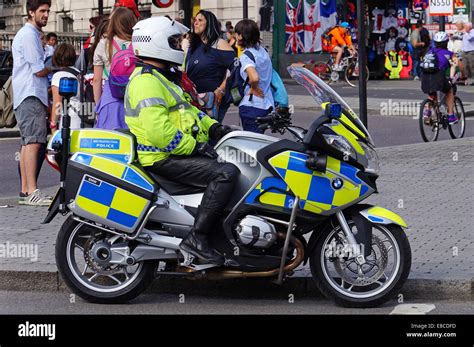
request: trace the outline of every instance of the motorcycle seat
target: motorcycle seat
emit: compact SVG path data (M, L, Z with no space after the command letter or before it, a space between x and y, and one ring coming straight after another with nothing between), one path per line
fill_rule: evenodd
M193 186L179 183L165 178L159 175L148 170L145 170L159 186L165 190L168 194L173 195L188 195L200 193L204 192L206 188L198 187ZM138 155L136 151L137 145L137 141L135 135L128 129L114 129L117 131L131 136L133 140L134 144L135 152L135 158L138 158ZM143 169L138 163L133 164Z
M206 188L182 184L165 178L157 174L147 170L147 172L158 185L165 190L168 194L173 195L187 195L196 194L204 192Z

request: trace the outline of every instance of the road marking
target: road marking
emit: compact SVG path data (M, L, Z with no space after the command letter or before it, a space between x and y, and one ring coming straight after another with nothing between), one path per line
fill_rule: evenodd
M0 141L17 140L19 140L22 138L18 137L10 137L8 138L0 138Z
M391 315L422 315L426 314L431 311L432 311L437 307L433 304L400 304L402 305L397 305L390 314Z

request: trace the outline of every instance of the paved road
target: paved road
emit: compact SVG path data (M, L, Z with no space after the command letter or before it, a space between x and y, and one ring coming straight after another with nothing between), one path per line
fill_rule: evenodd
M474 306L473 302L455 301L411 301L400 306L397 301L392 301L378 308L368 309L351 309L339 307L326 299L300 299L296 297L291 298L284 296L280 299L272 299L259 297L241 298L230 298L223 295L193 296L183 294L169 295L171 294L157 295L144 294L128 304L122 305L101 305L88 303L79 298L68 293L36 292L10 292L0 291L0 314L120 314L330 314L406 314L410 313L429 314L474 314Z
M383 99L404 97L409 100L422 100L427 97L421 90L421 86L420 82L414 81L390 81L390 83L386 81L369 81L368 88L368 98L379 98ZM344 82L339 82L335 84L331 84L331 87L343 97L358 97L359 89L351 87ZM474 90L474 86L458 86L457 94L464 102L473 102L472 95ZM287 84L286 85L287 90L290 95L307 95L308 93L305 88L295 83Z
M423 143L420 133L418 120L412 117L378 116L368 116L368 129L377 147L384 147L418 143ZM301 110L297 110L292 117L293 123L306 128L319 116L319 112L314 112ZM237 110L230 110L226 118L225 122L229 124L240 124L238 116ZM467 118L465 137L470 137L474 136L474 118ZM447 130L442 130L437 141L449 140L451 139ZM284 137L292 138L290 135ZM267 131L268 135L271 132Z

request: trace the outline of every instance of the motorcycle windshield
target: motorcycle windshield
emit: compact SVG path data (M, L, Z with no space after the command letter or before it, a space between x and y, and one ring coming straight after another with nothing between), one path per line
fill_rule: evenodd
M359 137L365 138L366 141L372 145L374 145L371 137L366 128L355 112L351 108L338 93L337 93L329 86L312 72L308 69L301 67L291 66L287 68L290 76L298 83L304 87L311 94L318 105L322 105L325 103L336 103L342 106L344 116L341 123L350 130L354 131L353 125L358 129ZM360 136L361 131L365 136Z

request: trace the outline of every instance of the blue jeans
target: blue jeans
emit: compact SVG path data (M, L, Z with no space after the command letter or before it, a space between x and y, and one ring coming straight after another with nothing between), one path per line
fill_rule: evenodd
M412 75L413 77L417 77L421 78L421 71L420 64L421 60L419 59L413 59L412 71Z
M230 106L230 104L224 104L224 103L219 106L217 114L217 118L216 120L220 123L222 123L225 116Z
M257 117L262 117L266 116L270 113L272 109L270 108L266 110L248 106L239 106L239 113L242 123L243 130L263 134L265 131L259 128L255 121Z

